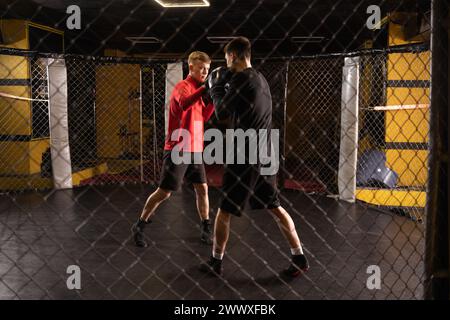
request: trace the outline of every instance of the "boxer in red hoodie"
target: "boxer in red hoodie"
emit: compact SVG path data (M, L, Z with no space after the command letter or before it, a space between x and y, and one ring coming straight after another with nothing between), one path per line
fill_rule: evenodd
M177 83L171 95L168 123L168 130L165 141L162 171L159 187L148 197L140 217L132 228L133 239L137 247L146 247L147 243L144 239L144 227L151 222L150 218L154 215L155 211L159 205L170 197L172 191L176 191L180 188L184 178L190 181L194 187L198 212L201 220L201 241L208 244L212 244L211 235L211 229L209 217L209 210L208 189L205 170L203 161L194 161L193 158L202 159L203 146L204 122L208 121L214 111L213 103L204 98L205 88L204 83L208 75L211 60L207 54L196 50L188 56L189 74L185 79ZM180 164L174 162L171 156L173 148L179 148L180 144L184 145L182 149L183 157L187 157L193 160ZM183 139L182 131L188 134L188 139Z

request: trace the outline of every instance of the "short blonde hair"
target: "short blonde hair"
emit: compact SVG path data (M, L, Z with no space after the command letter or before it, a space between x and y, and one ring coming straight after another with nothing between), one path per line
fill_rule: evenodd
M205 63L211 63L211 60L209 56L204 52L199 51L195 51L191 53L190 54L188 58L188 64L192 64L197 60L198 60Z

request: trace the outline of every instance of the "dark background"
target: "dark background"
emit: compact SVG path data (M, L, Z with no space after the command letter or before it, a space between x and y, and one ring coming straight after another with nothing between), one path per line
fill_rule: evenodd
M212 44L206 36L228 36L245 35L253 41L254 56L286 56L300 54L338 52L350 51L360 48L364 40L383 37L383 30L375 32L369 31L365 25L368 16L366 12L368 5L378 4L381 8L381 18L394 11L426 13L430 8L430 1L418 0L349 0L322 0L318 1L304 0L285 1L281 0L210 0L211 6L200 8L163 8L152 0L32 0L5 1L0 0L0 19L26 19L65 31L65 53L77 53L95 55L103 55L103 49L110 48L120 49L129 53L151 53L156 57L178 58L195 49L202 50L222 58L221 44ZM81 8L81 30L67 30L66 21L69 15L66 11L67 7L75 4ZM162 43L150 44L133 44L125 37L150 36L159 38ZM325 37L320 43L293 43L291 38L295 36ZM382 45L387 45L381 40Z

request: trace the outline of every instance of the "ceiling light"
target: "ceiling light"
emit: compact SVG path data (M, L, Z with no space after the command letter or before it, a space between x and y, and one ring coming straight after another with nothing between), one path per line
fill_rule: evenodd
M210 5L209 1L207 0L153 0L163 7L169 8L172 7L209 7Z
M163 42L159 39L155 37L127 37L125 38L134 44L141 43L159 43Z
M293 43L319 43L325 40L325 37L311 36L294 36L290 38Z
M209 41L212 43L218 44L222 44L227 43L232 40L236 38L237 37L223 36L208 36L207 39Z

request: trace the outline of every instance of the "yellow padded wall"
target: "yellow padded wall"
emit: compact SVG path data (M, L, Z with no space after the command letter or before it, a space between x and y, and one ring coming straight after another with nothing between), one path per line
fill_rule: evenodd
M429 108L417 108L419 109L407 110L398 110L386 111L386 117L385 119L386 125L385 142L396 142L425 143L429 141Z
M430 100L429 96L430 92L429 88L413 88L391 87L387 87L387 105L404 105L425 104L429 104Z
M389 149L386 150L387 166L396 172L399 176L398 186L414 186L421 187L426 186L428 175L428 150L397 150Z
M30 102L21 100L0 97L0 135L31 135L31 109ZM30 97L30 88L23 86L0 86L0 92L22 97Z
M119 157L121 153L126 151L122 146L123 141L119 135L121 126L126 126L130 132L139 129L139 114L136 110L138 102L131 100L131 107L132 113L131 126L128 126L129 95L131 91L139 91L139 74L140 70L138 65L118 64L120 65L107 65L96 67L96 115L98 156L101 158L115 158Z
M29 48L27 29L27 21L21 20L7 19L9 20L0 20L0 27L2 31L3 39L6 47L18 49L23 49L28 50Z
M387 74L388 80L430 80L430 51L424 51L426 52L414 53L392 53L388 55L387 68L388 72Z
M29 147L29 142L11 141L0 141L0 175L26 175L30 174Z

